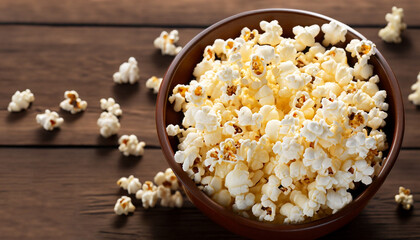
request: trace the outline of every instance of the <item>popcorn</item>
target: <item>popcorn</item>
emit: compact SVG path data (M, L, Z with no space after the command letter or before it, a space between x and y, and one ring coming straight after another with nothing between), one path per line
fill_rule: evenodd
M120 124L118 118L113 114L109 112L102 112L99 119L98 118L97 124L100 128L100 133L103 137L107 138L111 136L112 135L117 134L120 128Z
M404 9L393 6L392 9L392 13L387 13L385 17L386 21L388 22L386 27L380 30L378 34L379 37L386 42L391 43L400 43L401 39L400 35L403 30L407 27L405 23L403 22L404 14L403 10Z
M64 121L64 119L60 117L59 116L56 112L46 109L45 112L46 113L36 115L36 119L37 123L41 125L44 129L48 131L52 131L55 128L57 128L61 126Z
M237 110L238 117L238 121L239 125L244 126L252 126L254 125L259 126L262 120L262 115L258 113L252 113L252 111L247 107L242 107L238 112Z
M120 65L119 70L118 72L114 73L113 78L114 82L118 84L128 83L133 84L135 84L139 79L139 73L138 64L135 58L131 56L128 60L128 62L124 62L124 63Z
M285 137L284 136L283 141L277 141L273 147L272 149L275 154L279 157L280 162L284 163L288 163L290 161L294 159L299 159L303 153L303 149L304 149L302 145L298 143L298 139L296 138L289 137Z
M205 106L202 109L197 111L195 115L196 127L197 129L202 131L205 130L211 132L217 130L218 122L218 118L214 111L213 111L211 107Z
M268 44L273 46L277 45L281 42L282 38L281 36L283 32L283 31L277 20L270 21L272 22L262 21L260 23L260 28L264 31L266 31L264 33L260 35L258 42L262 45L264 44Z
M328 168L332 166L332 161L324 151L322 148L315 148L317 149L311 148L307 148L303 156L303 162L304 166L309 167L314 171L318 171L325 172Z
M252 193L246 193L248 194L238 195L235 198L235 202L233 206L234 209L239 210L249 210L255 203L255 195Z
M410 210L414 202L413 199L413 195L409 193L411 193L410 189L407 189L401 186L399 188L399 194L397 195L395 195L395 200L398 204L402 206L402 208L406 210Z
M347 30L345 26L341 23L337 22L339 21L332 20L331 22L327 24L323 24L321 28L325 35L324 34L324 39L322 43L325 47L331 44L334 45L340 42L345 42L346 38Z
M368 116L367 126L375 130L381 127L384 127L386 123L385 121L385 117L386 119L388 115L386 112L382 111L375 107L370 110Z
M362 132L358 132L358 133L352 136L346 140L346 146L348 149L349 154L357 154L361 158L365 158L370 149L376 149L376 142L374 138L370 137L366 137L364 133Z
M140 179L136 178L132 175L131 174L128 178L124 177L120 178L117 182L117 186L118 185L125 190L127 190L129 194L133 194L137 193L137 191L141 189L142 185L139 180Z
M263 195L262 199L261 197L261 203L259 203L255 204L252 208L252 212L261 222L262 220L269 221L273 221L276 214L276 205L272 202L270 201L266 195Z
M170 136L175 136L181 133L182 131L179 126L180 125L175 125L169 124L166 129L166 131L169 137Z
M119 104L115 102L116 101L112 98L107 98L109 99L102 98L100 101L100 106L102 110L109 112L118 117L122 115L122 111Z
M159 78L155 76L153 76L147 80L146 83L146 87L150 89L153 89L153 91L156 95L159 92L160 86L163 79L164 78Z
M137 191L136 196L137 199L141 199L142 201L142 206L146 209L155 207L155 204L156 206L158 200L157 187L151 182L150 181L146 181L143 185L141 190Z
M28 89L24 90L26 91L19 92L21 91L16 91L14 95L12 96L11 101L8 106L8 111L11 112L17 112L28 109L29 105L35 100L34 94Z
M120 146L119 147L119 151L123 153L124 156L130 156L128 155L138 156L142 156L144 153L144 148L146 145L146 143L142 141L140 143L135 135L124 135L120 137L119 142Z
M174 157L193 182L215 202L239 215L249 218L253 215L257 220L290 223L299 223L318 219L337 211L353 200L348 190L359 186L358 182L368 185L379 171L384 157L383 151L387 149L386 135L383 131L388 107L386 91L378 89L380 80L369 60L376 51L376 45L367 40L353 40L344 48L332 45L346 40L346 26L335 21L322 26L325 47L315 41L320 29L318 25L293 27L294 38L282 37L282 29L277 21L261 21L262 33L245 27L237 38L215 40L213 44L205 47L202 60L195 67L192 80L188 84L175 86L169 100L175 111L182 111L182 126L168 124L167 129L168 136L176 136L180 143ZM162 186L165 181L165 173L157 173L154 182L162 184L158 192L162 205L171 205L171 190ZM353 58L348 60L347 55Z
M238 164L231 172L230 171L226 177L225 184L226 188L227 187L230 194L235 197L238 195L243 194L248 192L250 186L252 186L252 182L249 178L249 173L245 166L241 164Z
M360 181L366 185L369 185L372 181L371 175L374 173L374 168L369 165L365 160L359 160L355 162L356 163L352 166L354 178L355 183Z
M60 103L60 107L64 110L71 112L71 114L74 114L85 110L87 106L87 102L80 99L78 94L76 91L72 90L70 91L65 91L64 96L65 100L64 100Z
M411 90L416 91L408 96L408 99L414 103L416 105L420 105L420 71L417 77L417 82L411 86Z
M177 178L173 172L173 171L171 168L167 168L165 172L159 172L155 175L154 180L154 181L158 186L162 185L173 190L177 190L179 188L179 184Z
M319 26L315 24L316 25L306 26L308 27L297 26L293 27L293 33L295 34L296 44L296 49L297 51L301 51L305 49L305 48L309 46L310 47L314 45L315 43L315 37L319 34L320 30Z
M177 30L172 30L169 34L165 31L161 32L160 36L154 40L154 44L155 48L157 48L161 50L161 54L164 55L171 55L173 56L178 54L182 49L183 48L179 46L177 47L176 48L175 43L177 43L179 39L179 35Z
M327 205L332 209L334 214L336 212L352 201L352 195L343 188L340 188L336 190L331 189L327 191Z
M290 203L284 203L280 209L280 214L286 216L284 222L286 224L303 222L304 218L302 211L299 207L294 205Z
M118 215L123 215L121 214L127 215L131 212L134 212L135 210L135 206L132 204L131 199L131 198L126 196L122 196L122 197L118 199L116 203L114 208L114 212Z

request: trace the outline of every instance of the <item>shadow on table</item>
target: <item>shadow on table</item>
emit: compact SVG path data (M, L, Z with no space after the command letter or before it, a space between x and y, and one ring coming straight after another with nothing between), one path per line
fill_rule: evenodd
M70 123L74 122L83 116L85 111L82 111L75 114L72 114L68 111L66 111L60 108L59 113L60 116L64 118L64 122L66 123Z
M142 158L142 156L125 156L121 154L120 158L119 159L118 165L120 169L128 169L132 168L138 164Z
M56 128L51 131L48 131L41 127L37 130L36 136L38 137L39 142L48 142L52 141L57 137L61 130L60 128Z
M28 115L28 111L26 110L18 112L13 112L8 114L6 119L7 123L13 123L18 121L22 119Z
M120 105L125 103L132 97L137 93L139 92L140 88L138 81L137 83L133 84L128 84L130 83L124 84L114 84L113 88L113 92L115 96L116 102L118 102Z

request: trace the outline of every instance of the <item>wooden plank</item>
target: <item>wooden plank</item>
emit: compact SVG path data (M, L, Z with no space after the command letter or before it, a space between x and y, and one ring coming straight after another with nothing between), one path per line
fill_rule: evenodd
M117 137L105 139L99 136L99 129L96 124L101 111L99 103L100 98L114 97L121 106L123 113L120 121L121 127L119 134L135 134L149 145L159 146L155 128L155 94L145 87L146 80L153 75L162 77L173 58L169 56L162 56L158 50L153 47L153 41L163 29L135 28L74 28L3 26L0 30L0 34L5 37L0 38L0 55L4 58L0 62L0 133L0 145L20 144L49 145L117 145ZM86 112L74 115L61 110L59 114L66 120L60 130L51 132L44 131L35 121L35 115L42 112L47 108L58 111L60 103L63 99L64 91L73 89L77 90L81 97L88 102L88 107ZM139 63L140 73L140 80L138 84L132 85L117 85L113 83L112 76L122 62L126 61L131 56L135 56ZM10 114L7 110L7 106L13 93L17 90L22 90L30 88L35 95L36 100L28 111ZM183 45L200 30L184 29L179 42Z
M348 24L366 25L377 24L386 25L384 17L386 13L391 11L393 4L405 8L406 22L410 25L418 25L420 21L420 16L417 14L420 8L420 2L411 0L401 0L397 2L390 0L352 1L325 1L321 0L303 1L269 0L244 2L240 0L223 1L219 0L210 2L206 1L196 1L192 0L174 1L157 0L153 1L142 0L138 1L132 0L115 1L111 0L94 0L86 1L82 0L64 1L39 0L35 2L30 0L2 0L0 4L0 22L7 22L30 23L36 22L49 23L63 23L124 24L132 24L209 25L234 14L250 10L266 8L292 8L312 11L327 15Z
M154 120L155 96L145 86L146 79L153 75L163 76L173 57L163 56L152 45L153 39L164 29L156 28L118 28L48 27L2 26L0 30L0 52L2 59L0 63L0 139L0 145L115 145L117 138L106 139L100 138L96 121L100 114L99 99L103 97L114 97L121 105L124 112L121 122L121 134L135 134L152 146L158 146ZM420 38L420 30L410 29L404 34L404 44L398 45L385 44L377 36L378 28L358 28L360 32L375 42L393 69L400 83L405 103L407 129L403 147L420 147L420 129L417 122L420 112L414 105L408 102L407 96L411 92L410 87L415 81L419 70L417 64L420 53L420 46L414 43ZM72 115L65 112L59 112L66 120L61 130L50 133L43 130L35 123L35 115L47 108L58 111L64 90L76 89L84 100L88 101L88 111L79 115ZM139 84L132 86L127 85L121 86L112 83L112 75L123 61L127 60L129 56L134 56L139 60L141 80ZM28 112L9 114L6 109L11 96L16 90L23 90L29 87L35 94L36 100ZM184 45L198 33L201 29L180 29L180 44Z
M2 239L144 239L171 239L190 238L198 236L205 239L234 239L239 238L212 222L188 201L182 209L159 208L144 210L136 200L137 209L132 216L120 217L113 214L113 206L116 200L127 192L119 189L115 182L119 177L133 174L140 178L141 182L152 179L156 172L165 169L167 165L160 150L147 150L142 158L124 158L117 150L109 149L64 148L59 149L2 148L0 152L0 181L2 185L0 192L0 230ZM420 150L403 150L391 173L379 191L360 215L352 222L343 228L329 235L326 239L351 239L362 234L373 239L389 239L420 238L420 227L419 201L415 202L414 210L408 214L398 211L393 198L400 185L411 188L415 197L419 196L420 182L418 178L420 167L417 163Z

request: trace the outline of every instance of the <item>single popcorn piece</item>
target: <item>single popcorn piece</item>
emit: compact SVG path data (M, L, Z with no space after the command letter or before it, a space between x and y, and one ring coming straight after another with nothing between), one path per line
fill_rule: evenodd
M411 101L416 105L420 105L420 71L417 77L417 82L411 86L411 88L414 92L409 95L408 98Z
M133 84L134 84L138 81L140 77L139 74L139 70L137 60L133 57L128 58L128 62L124 62L124 63L120 65L119 70L118 72L114 73L113 78L114 82L118 84L128 83Z
M402 208L406 210L410 210L414 202L413 200L413 196L411 193L410 189L407 188L407 189L401 186L399 188L399 194L395 195L395 200L398 204L402 206Z
M118 117L122 115L122 111L119 104L115 102L116 101L112 98L107 98L109 99L102 98L100 101L100 105L101 109L111 113Z
M146 209L155 207L157 203L158 199L157 187L150 181L145 181L141 189L137 191L136 196L137 199L141 199L142 201L142 206Z
M274 46L280 43L282 38L281 36L283 32L283 30L279 24L277 20L270 21L272 22L262 21L260 23L260 28L265 32L259 36L259 42L262 46L264 44L268 44Z
M12 96L11 101L8 106L8 111L11 112L17 112L28 109L29 105L35 100L34 94L28 89L24 90L26 91L19 92L21 91L16 91L14 95Z
M109 112L102 112L99 119L98 118L97 125L98 125L100 129L100 133L103 137L107 138L115 134L117 134L120 128L120 124L118 118L113 114Z
M119 151L123 153L124 156L130 156L128 155L138 156L142 156L144 153L144 148L146 145L146 143L142 141L140 143L135 135L124 135L120 137L119 142L120 146L119 147Z
M73 114L86 110L87 106L87 102L82 100L79 98L79 94L76 91L72 90L70 91L65 91L64 96L65 100L64 100L60 103L60 107L64 110L71 112L71 114Z
M400 43L402 40L400 36L403 30L405 30L407 26L406 25L403 21L404 15L404 11L402 8L398 8L394 6L392 8L392 13L387 13L385 17L386 21L388 22L385 28L381 29L378 34L379 37L386 42L391 43Z
M153 91L156 95L159 92L160 86L163 79L164 78L159 78L155 76L153 76L147 80L146 83L146 87L150 89L153 89Z
M133 194L137 193L137 191L141 189L142 185L139 180L140 179L136 178L132 175L131 174L128 178L124 177L120 178L117 182L117 186L118 185L125 190L127 190L129 194Z
M154 181L158 186L162 185L173 190L175 190L179 189L179 184L176 176L171 168L168 168L164 171L166 172L159 172L155 175L154 180Z
M314 24L316 25L306 26L308 27L297 26L293 28L293 32L295 35L296 45L295 43L296 49L297 51L301 51L305 49L305 48L309 46L310 47L314 45L315 43L315 37L319 34L320 30L320 29L319 25Z
M45 113L36 115L36 119L37 123L41 125L45 130L50 131L61 126L64 121L64 119L60 117L59 116L57 112L51 111L47 109L46 108Z
M260 221L289 224L304 223L325 217L338 211L349 204L363 186L371 184L379 172L388 146L384 129L388 113L387 92L379 88L381 80L370 63L371 58L376 52L376 46L372 41L354 39L346 46L346 26L336 21L323 25L297 26L285 32L289 36L283 36L283 30L278 21L260 21L261 31L244 27L237 38L216 39L212 45L204 46L203 59L196 64L189 83L175 85L168 99L175 111L180 112L182 119L166 126L167 135L178 144L173 158L197 187L217 204L241 216ZM162 171L155 176L162 205L171 207L174 185ZM325 47L316 40L322 27Z
M322 43L325 47L331 44L334 45L340 42L345 42L346 38L347 30L345 26L341 23L337 22L339 21L332 20L331 22L327 24L323 24L321 28L325 35L324 34L324 39Z
M131 199L131 198L126 196L122 196L122 197L118 199L114 207L114 212L118 215L123 215L121 214L127 215L131 212L134 212L135 210L135 206L132 204Z
M169 34L165 31L161 32L160 36L154 40L154 44L155 48L160 49L162 55L171 55L173 56L178 54L182 49L183 48L179 46L177 47L176 48L175 43L177 43L179 39L179 34L177 30L172 30Z

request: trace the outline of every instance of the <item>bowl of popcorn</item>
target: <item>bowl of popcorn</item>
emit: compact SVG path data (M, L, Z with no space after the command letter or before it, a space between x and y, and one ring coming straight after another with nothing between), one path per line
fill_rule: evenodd
M242 13L223 20L206 29L189 42L173 61L164 78L157 99L156 118L158 134L167 161L179 179L191 201L204 213L216 222L231 231L250 238L288 238L307 239L319 237L339 228L353 219L360 213L382 184L395 162L401 146L404 128L404 116L402 98L397 81L391 69L373 43L351 28L331 18L306 11L287 9L264 9Z

